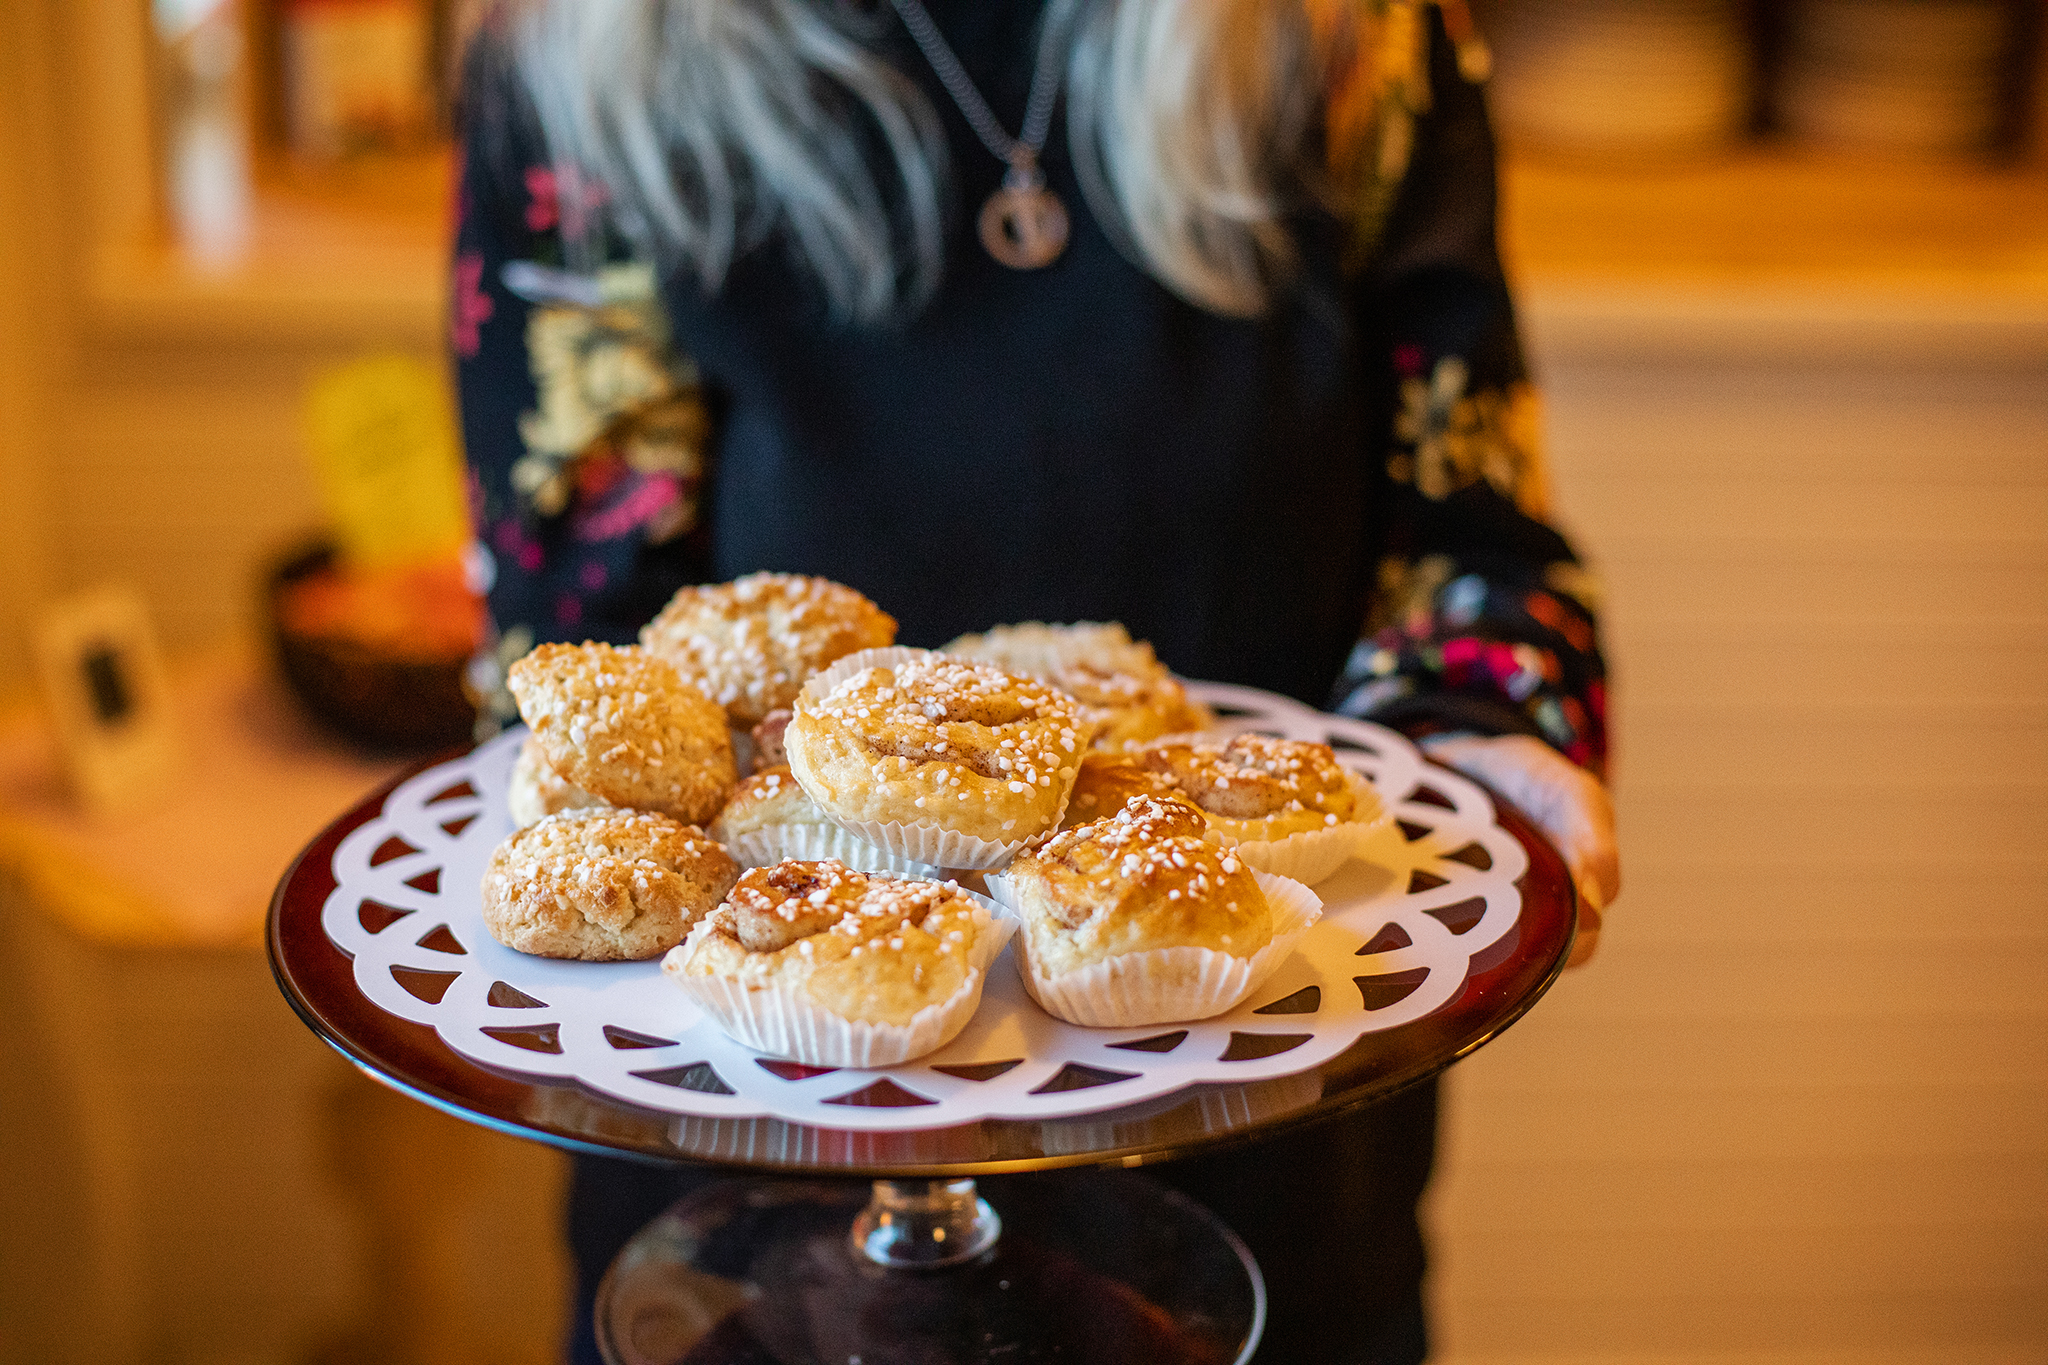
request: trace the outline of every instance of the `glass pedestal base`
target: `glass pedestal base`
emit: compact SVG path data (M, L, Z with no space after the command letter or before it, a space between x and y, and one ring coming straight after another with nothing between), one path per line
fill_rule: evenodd
M1242 1365L1256 1346L1265 1317L1265 1290L1257 1266L1243 1244L1205 1209L1143 1177L1123 1171L1046 1172L983 1181L979 1192L1001 1217L1001 1234L991 1247L966 1263L926 1269L885 1269L858 1248L854 1224L872 1204L869 1184L749 1178L720 1181L680 1202L640 1231L615 1260L596 1298L598 1344L612 1365L1205 1365Z

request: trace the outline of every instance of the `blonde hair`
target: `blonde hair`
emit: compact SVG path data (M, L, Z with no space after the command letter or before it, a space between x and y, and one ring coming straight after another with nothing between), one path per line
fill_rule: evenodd
M870 46L894 13L882 6L871 19L815 0L510 0L513 54L554 162L604 185L610 222L627 238L715 293L739 254L778 233L841 317L870 323L927 298L941 275L946 142L938 116L920 89ZM1364 0L1047 0L1044 23L1072 25L1065 84L1067 143L1090 208L1128 256L1185 299L1221 315L1260 314L1295 264L1288 215L1318 192L1316 114L1332 55L1366 51Z

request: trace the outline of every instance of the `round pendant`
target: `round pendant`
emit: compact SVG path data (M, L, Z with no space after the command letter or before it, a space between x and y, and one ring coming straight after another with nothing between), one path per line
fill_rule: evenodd
M1068 242L1069 226L1068 214L1059 198L1041 185L1005 185L988 198L979 217L979 233L986 249L995 260L1011 269L1024 270L1043 268L1058 258Z

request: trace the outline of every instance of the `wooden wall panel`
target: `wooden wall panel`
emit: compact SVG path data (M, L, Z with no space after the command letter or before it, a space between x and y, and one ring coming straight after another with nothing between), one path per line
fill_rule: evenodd
M2048 1357L2048 355L1958 369L1874 359L1765 366L1643 352L1627 363L1543 345L1536 321L1563 510L1604 571L1617 684L1618 782L1626 886L1596 958L1508 1035L1455 1070L1435 1210L1439 1357L1456 1365L1534 1365L1538 1362L2039 1361Z
M102 357L103 370L65 432L66 476L52 510L57 571L69 582L122 578L143 589L172 648L204 644L252 619L258 567L280 542L320 521L318 502L300 441L298 411L305 378L319 359L295 354L283 360L226 352L202 370L187 364L166 374L147 352L115 350Z
M52 261L55 236L61 231L61 211L51 205L53 75L37 60L49 45L48 15L41 5L0 5L0 697L27 684L27 628L46 591L45 465L52 429L46 396L55 345L50 272L16 268L15 262Z

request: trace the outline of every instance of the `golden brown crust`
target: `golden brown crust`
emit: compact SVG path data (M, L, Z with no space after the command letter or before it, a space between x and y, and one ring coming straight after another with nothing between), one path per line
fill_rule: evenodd
M1132 754L1095 748L1084 755L1061 827L1069 829L1118 813L1133 796L1175 797L1178 791L1168 777L1151 769Z
M1117 749L1165 735L1203 729L1213 722L1207 710L1189 698L1183 685L1159 662L1149 642L1133 641L1121 623L1081 623L1059 626L1030 621L957 638L943 652L991 663L1012 673L1051 683L1083 704L1084 714L1097 723L1096 748Z
M709 827L712 837L724 843L762 829L797 824L829 824L826 814L807 796L786 765L759 772L741 782L726 805Z
M508 809L516 828L526 828L548 815L570 810L608 808L609 804L563 779L549 764L537 739L530 733L522 744L509 778L507 797Z
M759 572L724 584L683 588L640 633L642 646L672 662L683 676L726 710L731 726L745 730L761 722L771 711L789 706L809 676L851 652L893 644L897 622L856 591L822 578Z
M739 877L738 865L701 831L663 815L643 811L583 810L549 816L509 837L494 851L483 880L483 918L492 935L511 948L538 956L596 961L641 960L658 956L682 941L690 926L719 903Z
M986 914L955 885L864 874L832 860L813 862L791 861L747 871L712 915L709 931L699 935L679 970L686 974L718 976L755 987L799 990L820 1007L853 1022L904 1025L920 1010L951 998L967 980L974 937Z
M511 666L507 682L549 765L565 780L614 806L663 812L690 823L703 823L718 812L737 775L724 712L682 680L670 664L637 648L587 644L543 644Z
M1020 842L1055 825L1091 733L1071 698L1044 684L1009 676L991 666L925 652L886 666L862 669L828 689L815 689L800 698L784 738L792 769L818 805L844 820L928 824L993 843Z
M1046 977L1060 976L1122 954L1194 946L1249 959L1272 940L1272 912L1251 870L1236 855L1207 841L1203 814L1180 799L1137 796L1115 814L1060 833L1019 855L1008 868L1034 969Z
M1378 813L1360 810L1360 792L1329 746L1242 733L1226 740L1181 736L1152 742L1135 753L1146 767L1170 780L1179 793L1207 814L1212 827L1236 843L1273 840L1330 827Z

